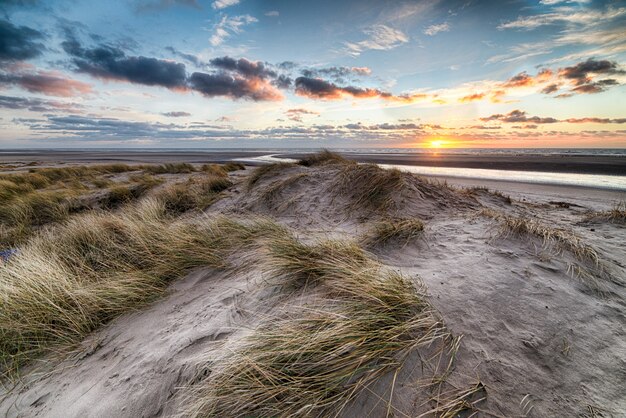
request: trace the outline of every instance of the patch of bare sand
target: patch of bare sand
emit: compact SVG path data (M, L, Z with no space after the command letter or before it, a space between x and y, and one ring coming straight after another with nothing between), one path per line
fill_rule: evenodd
M244 173L234 178L239 181L208 212L241 216L251 214L268 216L295 229L302 240L326 237L359 238L378 217L417 217L425 221L425 229L420 237L402 245L391 243L371 249L384 265L425 281L432 302L454 336L461 338L453 368L440 392L424 389L424 359L430 353L414 352L398 374L390 373L355 398L341 414L346 417L413 416L436 409L443 414L445 401L476 387L477 391L463 400L472 404L477 416L616 416L626 415L626 357L626 292L621 284L605 280L606 294L597 293L567 270L576 260L566 251L555 251L529 236L499 236L495 221L475 214L485 207L514 216L531 216L555 227L568 228L596 249L615 277L625 278L625 228L607 223L591 226L580 223L586 211L610 207L613 196L589 202L581 191L579 198L569 196L570 207L546 203L563 197L543 194L537 203L538 190L528 185L528 196L516 190L512 204L489 192L468 193L413 179L393 198L395 205L384 214L350 209L346 196L333 194L333 182L341 167L333 166L308 168L295 166L266 177L249 190ZM86 416L101 417L172 416L180 409L184 391L180 389L200 379L209 379L212 366L236 351L237 343L279 312L280 304L258 269L232 272L198 271L174 284L169 295L147 309L121 317L86 340L81 350L46 376L30 375L0 401L0 413L9 416ZM281 300L295 305L302 300Z

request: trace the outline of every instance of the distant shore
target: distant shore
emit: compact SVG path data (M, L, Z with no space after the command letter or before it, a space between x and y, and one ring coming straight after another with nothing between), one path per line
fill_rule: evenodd
M545 172L614 175L626 175L626 158L622 156L604 155L530 155L472 154L426 153L406 154L398 153L388 154L380 153L353 152L344 154L347 158L362 162L385 164L488 169ZM182 161L192 163L227 162L237 158L251 158L272 154L281 158L301 158L305 153L292 153L283 151L259 150L194 150L188 151L154 150L146 151L134 150L122 151L118 150L108 151L76 150L77 151L33 150L31 151L0 151L0 164L9 164L13 162L27 162L36 161L43 164L58 163L111 163L115 162L130 163L161 163Z
M381 164L406 165L437 167L466 168L505 170L568 173L614 175L626 175L626 158L619 156L547 155L491 155L431 153L425 153L405 155L397 154L376 154L352 153L345 156L359 162L365 162ZM304 154L291 153L278 154L277 157L300 159Z

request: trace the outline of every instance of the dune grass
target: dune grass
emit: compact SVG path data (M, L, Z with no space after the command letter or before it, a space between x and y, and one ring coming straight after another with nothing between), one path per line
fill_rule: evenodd
M222 177L214 174L209 174L202 177L190 179L186 182L182 183L171 184L155 193L155 197L163 203L167 213L177 215L194 209L203 210L216 200L218 193L230 187L232 183L225 174Z
M615 224L626 224L626 201L622 201L615 204L612 209L605 211L593 212L585 216L584 219L585 222L607 222Z
M289 203L289 200L286 201L280 198L282 193L290 186L297 183L301 180L308 177L310 173L304 172L292 175L284 179L276 181L268 185L262 192L260 196L260 199L269 206L275 208L280 206L284 206Z
M499 222L499 234L504 237L513 236L528 236L535 237L541 240L544 247L551 247L558 252L567 251L579 262L591 268L591 271L581 265L570 265L570 270L578 275L588 286L597 291L601 291L603 286L597 281L597 276L612 277L608 272L604 263L595 248L586 243L579 237L571 231L559 228L555 228L538 221L522 217L509 216L486 208L479 213Z
M424 228L424 223L418 219L386 219L375 223L369 232L362 237L362 242L365 246L370 247L387 244L391 242L395 242L404 245L421 235Z
M314 417L336 416L354 398L385 374L400 368L406 356L416 348L429 345L449 335L435 315L420 289L415 288L406 278L397 273L385 270L353 243L328 241L308 246L290 238L271 243L269 264L275 276L290 288L314 287L317 299L303 306L294 306L282 317L255 331L211 376L194 386L185 416L203 417L240 416L269 417L309 416Z
M356 164L356 162L347 159L336 153L332 152L328 150L321 150L323 151L313 154L311 154L299 160L297 164L308 167L329 164Z
M246 185L248 190L251 190L262 178L267 176L274 175L279 172L287 168L293 167L294 165L292 163L276 163L263 165L255 168L251 175L248 177Z
M72 344L79 342L90 332L124 312L138 308L161 294L170 281L199 266L222 268L228 267L228 255L242 251L262 235L283 234L283 229L268 221L253 221L246 224L218 218L189 223L173 220L162 202L152 197L113 213L93 212L73 217L66 224L43 231L31 239L0 271L0 371L6 375L14 375L20 366L51 350L62 351Z
M145 172L153 174L176 174L191 173L197 171L195 167L191 164L187 163L167 163L160 165L145 165L141 167Z
M405 181L403 173L396 169L383 169L373 164L354 165L352 164L343 167L339 173L336 185L336 192L350 198L350 207L353 209L368 209L376 211L384 211L390 209L394 206L394 198L401 193L405 185Z

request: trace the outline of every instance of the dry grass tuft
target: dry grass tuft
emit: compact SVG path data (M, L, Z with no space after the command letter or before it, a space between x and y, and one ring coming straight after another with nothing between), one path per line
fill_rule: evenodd
M321 152L313 154L301 159L298 163L300 165L309 167L330 164L356 164L356 162L347 159L336 153L332 152L328 150L322 150Z
M439 393L430 400L435 403L435 407L426 413L417 418L434 416L440 418L454 418L462 416L472 416L480 412L476 405L486 399L486 390L484 385L479 381L465 390L454 390L443 393ZM471 415L466 415L471 412Z
M28 242L0 271L0 371L7 375L13 375L21 365L54 348L58 351L81 340L90 332L118 315L137 308L161 294L170 281L199 266L228 267L227 257L252 245L258 237L285 233L282 228L268 221L254 221L244 224L221 218L194 223L175 221L168 217L163 203L155 199L147 199L135 205L131 205L116 213L90 213L74 217L65 225L43 231Z
M290 186L297 183L301 180L308 177L309 173L304 172L292 175L284 179L276 181L264 188L260 196L261 200L271 207L275 208L279 206L283 206L289 203L289 200L286 201L281 199L281 194ZM282 205L278 204L282 202Z
M188 163L168 163L161 165L150 165L142 166L143 170L148 173L155 174L178 174L191 173L196 171L196 168L192 165Z
M223 164L222 167L226 172L230 172L234 171L245 170L246 166L242 163L233 162L230 162Z
M610 277L605 265L596 250L585 242L571 231L552 227L532 219L508 216L504 214L487 209L480 212L481 215L489 217L498 221L500 225L500 235L505 237L513 235L522 236L532 236L541 239L544 247L549 246L559 251L568 251L580 262L590 266L593 270L589 271L581 266L570 266L570 271L577 274L580 278L585 279L584 282L595 290L601 290L601 284L597 281L596 276L605 276Z
M353 209L369 209L377 211L382 211L390 209L394 206L394 199L405 187L405 179L403 173L396 169L383 169L373 164L366 164L362 165L348 165L342 168L339 173L336 191L341 194L348 196L351 202L349 206Z
M623 202L616 203L612 209L610 210L598 212L594 212L584 217L584 222L598 222L602 221L611 223L616 224L626 224L626 201L621 201Z
M274 273L291 284L315 281L318 299L310 304L293 308L281 319L272 320L268 325L259 329L207 379L194 388L185 416L240 416L273 417L308 416L317 417L338 415L347 403L383 375L399 368L408 354L418 347L427 346L449 335L433 313L423 294L401 275L383 270L379 264L369 258L353 243L325 242L311 246L304 245L292 238L272 243L270 258Z
M294 164L288 163L274 163L260 166L254 169L254 170L247 180L247 186L248 190L252 189L262 178L268 176L273 175L287 168L295 166Z
M179 183L170 185L158 191L154 196L162 202L163 202L166 212L172 215L178 215L194 209L203 210L216 200L218 193L233 185L228 178L211 174L198 178L189 179L186 183Z
M371 230L362 238L362 242L365 246L370 247L387 244L392 241L401 243L404 245L421 235L424 228L423 222L418 219L388 219L375 223Z

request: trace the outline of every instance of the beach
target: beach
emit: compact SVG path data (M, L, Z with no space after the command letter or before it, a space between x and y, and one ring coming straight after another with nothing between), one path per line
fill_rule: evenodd
M61 171L92 162L72 178L91 205L51 224L43 236L36 228L18 244L21 252L0 269L0 284L5 291L18 292L6 282L25 269L37 273L34 260L64 263L56 278L75 270L99 284L105 276L117 286L101 290L120 303L98 309L98 297L82 299L99 287L66 287L62 294L43 294L46 301L73 296L76 312L94 312L86 323L98 325L75 329L76 318L60 308L68 320L70 346L36 333L46 344L36 359L21 364L20 379L1 393L0 413L10 416L270 416L307 410L318 416L450 416L457 411L478 416L575 416L590 413L618 416L626 410L622 392L624 376L626 272L623 190L452 177L423 177L410 172L356 164L334 153L287 156L301 161L233 165L232 160L269 156L269 153L220 153L81 153L2 156L4 164L13 164L14 176L29 170L70 183ZM110 192L122 186L146 191L112 203ZM156 291L126 302L125 292L135 292L131 278ZM51 325L43 322L31 330L4 325L5 335L30 335ZM97 166L104 162L171 163L163 166ZM16 305L13 312L0 311L6 325L18 318L23 305ZM102 176L110 182L97 191L91 184ZM85 255L72 245L90 239ZM36 306L29 287L18 294ZM209 161L231 162L231 166L203 165ZM41 269L42 280L50 282L50 269ZM51 181L39 194L61 186ZM376 162L410 164L381 157ZM152 254L137 265L128 262ZM20 165L38 160L42 166ZM94 271L92 260L103 260ZM102 316L115 308L116 315Z

